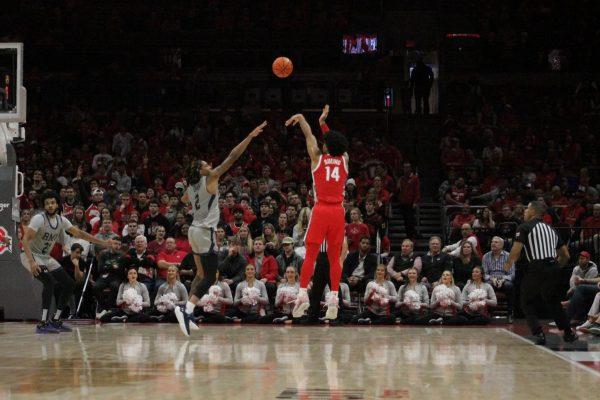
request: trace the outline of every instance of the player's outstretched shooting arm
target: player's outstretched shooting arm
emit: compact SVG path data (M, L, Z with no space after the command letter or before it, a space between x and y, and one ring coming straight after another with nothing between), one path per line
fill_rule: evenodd
M226 173L229 169L235 162L244 152L252 140L260 134L268 123L265 120L263 123L258 126L241 142L234 148L232 150L227 158L218 166L211 171L209 178L209 182L219 178L221 176Z
M285 126L292 126L299 125L305 137L306 141L307 150L311 160L312 167L313 169L317 166L321 152L319 149L317 141L313 134L310 126L307 122L305 118L302 114L296 114L291 117L286 121Z

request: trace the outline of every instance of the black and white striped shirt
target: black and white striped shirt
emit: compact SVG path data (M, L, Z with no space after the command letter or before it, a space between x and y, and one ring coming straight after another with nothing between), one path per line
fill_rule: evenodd
M564 245L560 237L553 228L537 218L520 225L517 229L515 240L523 244L525 249L526 255L529 262L543 260L556 259L557 255L557 249Z

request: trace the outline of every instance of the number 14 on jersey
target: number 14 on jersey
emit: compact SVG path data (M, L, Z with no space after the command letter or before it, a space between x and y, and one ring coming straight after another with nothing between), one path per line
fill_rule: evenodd
M340 178L339 171L339 166L336 166L332 168L331 166L325 166L326 174L326 181L331 181L331 179L336 180L334 181L339 182Z

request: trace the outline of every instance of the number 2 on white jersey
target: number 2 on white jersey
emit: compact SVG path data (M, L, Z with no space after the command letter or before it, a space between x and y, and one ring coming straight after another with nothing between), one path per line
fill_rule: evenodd
M339 167L337 166L335 166L332 170L330 166L325 166L326 172L326 181L330 181L332 177L336 182L339 182L340 177L339 172Z

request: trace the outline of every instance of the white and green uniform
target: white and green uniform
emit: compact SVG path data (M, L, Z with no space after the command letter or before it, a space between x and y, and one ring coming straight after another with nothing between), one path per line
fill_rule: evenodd
M30 242L30 250L35 261L40 267L45 266L49 271L53 271L61 267L60 265L50 254L56 242L60 239L64 237L66 231L72 227L71 222L66 218L58 214L50 217L45 211L32 217L28 227L37 233ZM28 263L24 250L20 256L23 266L30 270L29 261Z
M187 192L189 200L192 206L193 220L192 224L188 232L188 238L193 252L197 254L203 254L210 253L215 251L215 232L220 219L220 212L218 204L219 194L210 194L207 190L207 177L203 176L198 183L188 187Z

